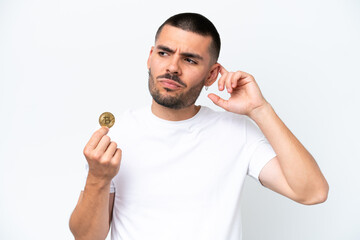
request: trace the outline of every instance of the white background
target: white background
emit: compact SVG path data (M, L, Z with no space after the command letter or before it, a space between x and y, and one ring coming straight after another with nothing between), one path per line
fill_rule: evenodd
M83 147L97 126L98 116L105 111L120 112L128 108L136 108L150 103L151 99L147 89L147 75L146 60L158 26L171 15L184 11L199 12L213 21L222 37L222 50L219 61L229 70L240 70L251 73L258 82L264 95L287 125L314 156L330 185L329 199L324 204L312 206L301 205L270 191L248 178L243 194L243 215L244 239L309 240L360 239L360 183L359 179L360 157L359 125L360 37L360 1L252 1L159 1L98 1L0 0L0 213L0 239L53 239L73 239L68 227L68 221L82 187L85 159L82 154ZM203 91L198 103L217 109ZM217 92L215 85L209 88L209 92Z

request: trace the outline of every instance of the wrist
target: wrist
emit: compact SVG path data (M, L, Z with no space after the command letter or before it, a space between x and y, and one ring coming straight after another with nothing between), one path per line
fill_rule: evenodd
M95 176L89 172L87 177L86 184L85 188L89 188L101 190L104 189L110 189L111 179L104 178Z
M250 118L256 122L260 121L262 119L270 114L273 110L272 106L267 102L264 103L264 104L258 107L253 109L248 115Z

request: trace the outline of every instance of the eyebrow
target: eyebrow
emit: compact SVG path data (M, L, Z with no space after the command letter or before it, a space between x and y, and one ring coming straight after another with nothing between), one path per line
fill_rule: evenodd
M199 60L203 60L203 57L202 57L198 54L186 52L181 53L179 54L185 57L194 58ZM171 53L175 53L175 51L166 46L162 45L159 45L155 48Z

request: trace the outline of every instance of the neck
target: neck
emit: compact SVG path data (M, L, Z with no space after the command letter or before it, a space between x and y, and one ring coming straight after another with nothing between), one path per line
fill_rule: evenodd
M165 120L174 121L180 121L188 119L196 115L200 109L200 106L195 106L195 104L192 105L188 107L180 109L173 109L165 107L161 105L160 105L153 100L152 103L151 110L154 115Z

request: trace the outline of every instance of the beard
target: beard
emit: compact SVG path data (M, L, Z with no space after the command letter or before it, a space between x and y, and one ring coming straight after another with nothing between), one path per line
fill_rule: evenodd
M150 93L155 102L165 107L172 109L182 109L190 106L194 104L200 94L205 82L205 78L198 84L192 87L185 92L177 93L172 96L168 96L161 94L159 90L156 86L154 78L151 72L150 68L148 74L149 74L148 85ZM156 78L167 76L165 77L173 80L176 81L186 87L186 84L182 82L180 78L176 75L165 74ZM167 88L163 88L168 92L173 92L173 90Z

